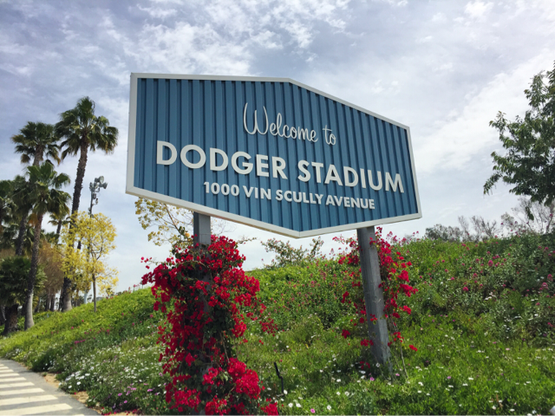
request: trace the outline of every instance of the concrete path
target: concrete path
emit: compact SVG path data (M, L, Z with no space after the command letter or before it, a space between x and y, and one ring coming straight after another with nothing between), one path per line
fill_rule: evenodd
M70 395L47 383L42 376L27 369L15 361L0 359L0 416L11 415L99 415L96 411L85 406Z

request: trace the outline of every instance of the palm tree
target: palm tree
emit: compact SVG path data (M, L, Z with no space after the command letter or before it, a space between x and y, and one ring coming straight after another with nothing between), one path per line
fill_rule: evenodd
M117 144L118 134L118 128L109 125L109 121L105 116L95 116L95 103L88 97L83 97L77 103L76 107L61 114L61 119L55 126L56 136L64 139L61 144L63 150L62 158L79 153L79 160L77 168L72 204L71 215L78 212L89 149L94 152L98 149L108 154L113 152ZM62 293L64 311L71 310L71 298L70 293L71 282L70 278L65 278Z
M109 125L109 121L105 116L95 116L95 103L88 97L83 97L77 103L76 107L61 114L61 119L55 126L57 136L65 139L60 143L63 150L62 157L64 159L69 155L75 155L80 154L75 181L71 215L78 211L83 182L88 156L89 149L94 152L98 149L103 151L108 154L113 152L117 144L118 134L118 128Z
M59 190L71 181L65 173L58 174L50 163L43 163L42 165L36 166L29 166L27 169L29 177L29 184L32 191L32 215L35 228L34 239L31 258L31 266L28 277L27 286L27 301L25 307L25 331L34 325L33 318L33 297L38 265L40 240L42 223L44 215L48 213L52 213L69 212L68 204L70 196L67 192Z
M16 242L15 252L16 256L22 256L23 254L25 242L25 237L28 233L27 228L29 213L31 209L31 203L30 198L32 192L27 181L24 177L17 175L12 182L12 198L15 206L13 215L19 225Z
M20 134L12 136L11 139L15 144L15 153L21 153L21 163L26 164L30 164L32 159L33 166L38 166L43 160L46 153L46 158L55 160L59 164L60 160L59 155L59 148L57 144L58 138L55 134L55 130L53 125L40 122L29 122L20 130Z
M61 213L59 214L51 214L51 219L49 220L49 224L56 226L56 231L54 237L54 241L57 243L58 242L62 227L70 222L69 217L69 213Z
M13 208L13 202L12 198L13 186L12 181L8 180L1 180L0 183L0 232L3 232L3 220L10 215Z

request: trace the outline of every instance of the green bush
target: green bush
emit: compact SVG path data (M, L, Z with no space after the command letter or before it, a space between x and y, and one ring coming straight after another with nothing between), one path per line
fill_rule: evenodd
M238 357L259 373L266 397L277 400L281 414L336 414L544 414L555 404L555 363L553 358L554 290L553 282L555 242L553 236L525 236L474 244L446 243L426 240L410 242L397 247L414 266L409 269L411 281L420 291L406 301L413 311L400 320L405 342L394 346L402 352L403 361L392 361L391 368L379 366L367 358L369 352L359 344L367 328L359 325L346 340L340 331L350 324L350 305L341 303L342 296L351 283L345 274L347 269L333 260L318 261L302 266L257 270L250 273L260 280L260 296L281 329L274 336L261 334L253 323L246 332L248 342L237 345ZM139 409L144 414L170 414L162 393L168 380L161 375L158 359L160 351L156 342L161 316L152 311L153 298L147 289L99 302L97 315L92 312L92 305L83 305L67 313L38 314L33 329L0 339L0 356L13 358L41 371L57 371L66 391L88 390L89 404L97 406L104 412ZM283 391L273 363L283 378ZM408 344L416 345L418 351L409 350Z

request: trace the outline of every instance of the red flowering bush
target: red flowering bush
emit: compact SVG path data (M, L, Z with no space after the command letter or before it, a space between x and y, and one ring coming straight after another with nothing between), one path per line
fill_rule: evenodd
M369 243L376 246L380 263L380 272L384 297L384 313L389 325L391 342L390 340L389 345L396 341L403 342L403 338L397 324L397 320L401 317L400 313L404 312L410 315L412 311L410 307L400 304L399 294L408 297L419 291L409 284L409 275L407 269L412 265L410 261L406 261L399 251L394 251L392 245L381 236L381 228L377 228L376 238ZM343 240L349 247L349 251L339 259L339 263L353 266L351 272L353 293L345 292L341 302L348 302L353 304L359 317L351 320L355 325L366 323L366 308L362 288L358 241L354 239ZM362 340L361 346L373 345L372 340ZM350 335L348 330L342 330L345 338ZM411 345L411 349L417 351L415 347ZM371 320L378 320L375 316Z
M205 249L192 245L183 250L175 249L175 257L168 259L142 278L142 284L153 283L152 292L156 299L153 309L162 311L167 317L167 325L159 328L159 341L166 345L165 351L160 357L164 372L172 375L172 382L166 386L166 401L180 412L198 412L202 410L207 414L255 414L259 413L278 414L275 404L262 401L260 395L262 389L257 373L247 368L245 364L234 357L233 338L241 338L247 329L245 318L261 324L263 331L275 331L273 320L265 320L265 306L257 298L259 283L257 279L245 275L241 267L244 257L239 254L235 242L224 237L212 237L211 244Z

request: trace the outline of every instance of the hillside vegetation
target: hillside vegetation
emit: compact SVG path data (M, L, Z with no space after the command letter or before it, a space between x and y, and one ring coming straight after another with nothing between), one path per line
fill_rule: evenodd
M374 364L359 340L365 338L365 326L351 320L353 305L342 301L344 292L352 290L351 267L335 259L315 259L288 266L263 269L250 272L260 280L260 296L280 330L275 336L262 334L254 324L247 332L249 342L238 345L239 358L257 371L266 390L264 395L277 399L281 414L547 414L555 404L555 332L553 328L555 321L555 236L540 236L533 234L477 243L457 243L428 240L395 243L397 248L412 266L408 269L411 283L419 292L403 300L413 311L403 316L399 324L406 342L393 345L403 358L394 360L390 369ZM89 405L100 407L105 413L131 409L144 414L171 414L164 398L164 385L169 380L162 372L158 360L163 347L157 343L157 328L163 317L152 309L153 299L148 288L98 302L97 314L89 303L66 313L38 314L35 327L0 340L0 356L17 360L40 372L57 372L63 389L69 392L88 391ZM349 330L350 336L342 337L343 329ZM417 347L418 352L408 348L409 343ZM276 373L276 365L284 384Z

